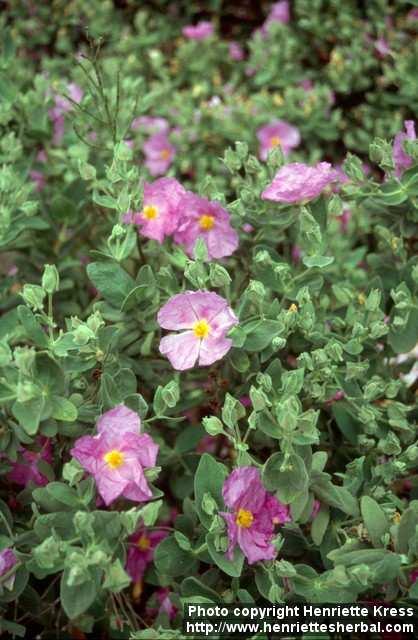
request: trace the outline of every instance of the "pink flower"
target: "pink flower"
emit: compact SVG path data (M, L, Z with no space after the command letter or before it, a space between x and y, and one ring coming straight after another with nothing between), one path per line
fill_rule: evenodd
M407 16L407 20L414 21L418 21L418 7L414 8L413 8L408 12Z
M307 92L312 91L314 87L313 83L311 79L306 78L306 79L303 80L299 82L300 87L304 89Z
M225 481L222 492L225 503L233 512L221 513L227 524L229 544L227 558L232 559L235 546L238 545L251 564L263 560L273 560L277 554L272 542L275 525L290 521L289 510L287 506L281 503L264 489L258 469L251 467L241 467L234 470Z
M50 440L41 436L38 441L42 448L36 452L21 448L20 458L17 462L13 462L11 471L7 475L9 481L21 486L25 487L32 483L38 486L45 486L50 481L38 470L38 463L43 460L49 464L52 464L52 449Z
M282 148L283 153L287 155L291 150L299 145L301 140L300 134L298 129L285 121L277 120L260 128L257 132L257 137L260 143L259 155L262 160L267 160L268 155L271 150L278 146Z
M379 37L374 43L374 47L376 51L378 54L378 56L382 58L387 56L390 52L391 51L389 45L386 40L382 37Z
M226 337L229 330L239 322L225 299L213 292L195 291L187 291L174 296L160 309L157 319L161 327L168 330L181 330L179 334L171 334L162 338L159 348L161 353L167 357L174 369L182 371L194 367L197 362L199 366L207 366L224 357L232 345L232 340Z
M230 217L227 211L216 201L210 201L191 192L186 192L179 202L180 221L174 236L175 242L182 244L189 255L193 256L194 247L198 238L202 238L206 245L209 259L217 259L231 255L237 249L239 242L238 233L230 226Z
M410 576L411 583L415 583L418 579L418 569L415 569L410 572Z
M145 164L151 175L156 176L164 174L167 171L171 164L176 152L175 148L169 140L166 133L155 133L143 144L143 150L146 157Z
M137 583L141 581L148 565L152 562L155 548L168 535L166 531L162 530L150 530L142 527L130 537L126 563L126 570L133 582Z
M189 25L185 26L182 30L182 34L187 38L191 40L195 40L199 41L204 40L213 35L213 26L211 22L207 21L201 21L194 25Z
M45 175L41 172L36 170L32 170L28 173L31 179L35 184L35 187L37 191L42 191L44 188L46 184L46 180Z
M291 254L292 261L296 264L300 261L302 254L301 248L297 245L293 245L292 247Z
M317 516L320 510L321 506L321 502L317 499L314 500L314 501L312 510L310 518L312 521Z
M244 223L242 226L242 230L246 233L248 234L253 232L254 231L254 227L249 223Z
M398 178L402 176L403 172L411 166L414 160L404 151L403 144L405 140L416 140L415 126L414 121L408 120L404 122L405 132L398 133L395 137L393 145L393 159L395 167L395 174Z
M237 42L233 41L229 43L229 55L232 60L237 61L242 61L244 58L244 51L240 44Z
M16 565L18 561L15 554L11 548L7 548L0 551L0 578L6 574ZM14 572L6 581L2 583L7 589L12 590L14 585L15 577Z
M181 198L186 192L180 183L175 178L160 178L152 183L145 183L144 188L144 195L142 211L134 214L127 214L124 218L124 222L133 222L139 226L142 235L162 243L165 237L173 233L178 225L178 205Z
M120 496L138 502L148 501L152 496L152 492L148 485L144 473L144 469L155 466L158 451L158 447L148 434L140 434L141 423L137 414L122 404L102 415L97 424L97 436L83 436L76 441L71 453L88 473L94 477L98 491L107 506Z
M146 116L141 116L134 119L131 125L132 130L142 129L144 132L152 134L159 133L168 133L169 129L169 124L167 120L162 117Z
M275 3L271 6L270 12L262 26L260 30L259 30L263 37L268 34L269 26L273 23L280 23L285 24L289 23L290 19L290 15L289 4L288 0L282 0Z
M290 163L282 167L275 176L272 183L265 188L261 195L262 199L285 203L299 203L311 200L319 196L324 189L338 177L336 172L328 162L321 162L312 167L302 163Z
M64 134L65 124L64 115L72 110L73 106L70 100L63 96L56 94L54 98L54 107L49 110L48 114L53 124L53 144L59 144L61 141ZM82 100L83 92L81 88L74 83L68 83L67 90L68 95L74 102L78 103Z

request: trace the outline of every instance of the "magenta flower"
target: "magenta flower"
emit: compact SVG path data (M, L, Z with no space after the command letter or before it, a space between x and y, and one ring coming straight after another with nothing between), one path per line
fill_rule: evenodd
M260 128L257 132L257 137L260 143L259 155L262 160L266 160L270 151L279 145L286 156L291 150L299 145L301 140L300 134L298 129L285 121L277 120Z
M418 21L418 7L414 8L413 8L408 12L407 16L407 20L410 21Z
M120 496L138 502L148 501L152 496L152 492L149 487L143 470L155 466L158 451L158 447L148 434L140 434L140 420L138 415L122 404L102 415L97 424L97 436L82 436L76 441L71 453L87 472L94 477L100 495L107 506Z
M403 172L411 166L414 160L404 151L403 144L405 140L416 140L415 126L414 121L408 120L404 122L405 132L398 133L395 137L393 145L393 159L395 167L395 174L398 178L402 176Z
M317 499L315 499L313 503L313 506L310 518L311 521L315 519L319 512L321 507L321 502Z
M232 41L229 43L229 47L228 49L230 58L235 61L241 61L243 60L245 56L244 51L240 44L238 42Z
M12 469L7 475L8 480L18 485L26 487L31 483L38 486L45 486L50 480L40 472L38 466L39 462L43 460L49 464L52 464L52 449L50 440L44 437L39 437L38 441L42 448L37 452L22 448L20 451L20 459L12 464Z
M338 178L337 173L328 162L321 162L312 167L302 163L290 163L282 167L275 176L272 183L265 188L261 195L262 199L285 203L299 203L311 200L319 196L326 187Z
M193 252L197 238L202 238L206 245L209 259L219 259L230 255L237 249L239 242L238 233L231 227L229 214L217 201L210 201L191 192L186 192L179 202L180 219L179 224L174 236L175 242L182 244L189 255L193 257Z
M139 226L142 235L162 243L165 237L173 233L178 225L179 212L178 205L181 198L186 192L180 183L174 178L160 178L152 183L145 183L144 188L143 208L139 213L131 214L127 214L124 218L124 222L133 222Z
M199 41L204 40L208 38L213 35L213 26L211 22L207 21L201 21L194 25L189 25L185 26L182 30L182 34L187 38L191 40L195 40Z
M139 583L142 579L148 565L152 562L155 548L168 535L166 531L162 530L148 530L142 527L130 537L126 563L126 570L134 583Z
M168 133L169 129L169 124L167 120L162 117L150 116L141 116L134 119L130 127L134 130L140 129L147 133L151 134L160 133Z
M410 577L411 583L415 583L418 579L418 569L415 569L410 572Z
M273 560L277 554L272 542L275 525L290 521L289 508L280 502L265 490L262 484L259 471L253 467L241 467L234 470L225 481L222 492L225 503L233 512L221 513L226 522L229 542L227 557L232 560L235 547L238 545L251 564L263 560Z
M166 133L155 133L143 144L143 150L146 157L145 164L152 176L163 175L167 171L171 164L176 152L175 148L169 140Z
M0 578L6 574L16 565L18 561L15 554L11 548L7 548L0 551ZM15 573L13 573L6 581L2 583L7 589L12 590L14 585L15 577Z
M31 170L29 173L30 178L34 182L36 190L41 192L44 188L46 184L46 180L45 176L42 172L35 170Z
M213 292L195 291L187 291L173 296L160 310L157 317L158 323L163 329L172 330L181 330L179 334L171 334L162 338L159 348L161 353L167 357L175 370L185 370L194 367L197 362L199 366L207 366L224 357L232 345L232 340L226 337L229 330L239 322L225 299Z

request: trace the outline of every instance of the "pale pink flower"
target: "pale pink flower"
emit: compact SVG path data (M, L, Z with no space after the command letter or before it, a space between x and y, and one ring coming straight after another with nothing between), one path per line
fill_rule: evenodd
M187 291L172 297L160 310L157 319L160 326L164 329L181 331L181 333L171 334L161 339L160 346L160 352L168 358L174 369L179 370L184 370L192 368L197 364L201 366L207 366L224 357L232 345L232 340L226 337L229 330L239 321L225 299L213 292L197 291Z
M165 118L156 116L141 116L134 119L130 127L134 130L140 129L147 133L151 134L160 133L168 133L170 126L168 122Z
M230 255L237 249L239 242L238 233L231 227L229 213L216 201L210 201L191 192L186 192L179 202L179 225L174 235L175 242L183 245L187 253L192 256L197 239L202 238L206 245L209 259L219 259Z
M145 469L155 466L158 451L158 447L149 435L140 433L141 424L139 416L124 405L119 405L102 415L97 423L97 436L83 436L77 439L71 453L86 471L94 477L99 494L107 506L121 496L137 502L143 502L148 500L153 496L144 473Z
M213 26L211 22L207 21L201 21L194 25L189 25L185 26L182 30L182 34L187 38L191 40L195 40L199 41L204 40L208 38L213 35Z
M328 162L321 162L312 167L302 163L292 163L285 165L278 171L271 184L266 187L261 195L262 199L285 203L299 203L311 200L319 196L324 189L338 178L337 173Z
M137 583L141 581L148 566L152 561L154 556L154 550L163 539L169 534L164 529L148 530L144 527L140 527L129 539L129 543L126 563L126 570L133 582Z
M267 160L268 155L271 150L279 146L280 146L284 154L287 155L291 150L299 145L301 140L300 134L298 129L292 125L282 120L276 120L260 128L257 132L257 137L260 143L259 155L262 160Z
M143 207L140 212L127 214L124 218L124 222L133 222L139 226L142 235L162 243L165 237L172 234L178 225L179 215L178 205L181 198L186 192L180 183L174 178L160 178L152 183L144 183L144 190Z
M0 553L0 578L1 578L10 572L17 563L18 561L16 556L14 552L11 548L4 548ZM7 589L12 590L14 585L15 579L15 573L12 573L6 581L2 583Z
M241 61L243 60L245 56L244 51L240 44L238 42L232 41L229 44L229 55L232 60L237 61Z
M397 177L401 177L404 171L410 167L413 163L413 159L407 154L403 147L404 140L416 140L415 123L411 120L404 121L405 131L398 133L395 137L393 145L393 159L395 167L395 174Z
M143 149L146 159L145 164L152 176L156 176L165 174L172 162L176 152L174 145L170 141L165 133L155 133L143 144Z

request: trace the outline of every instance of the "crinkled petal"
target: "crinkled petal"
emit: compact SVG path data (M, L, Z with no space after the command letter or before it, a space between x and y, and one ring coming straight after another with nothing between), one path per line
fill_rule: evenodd
M261 482L259 470L254 467L247 466L235 469L226 480L223 486L222 494L226 505L235 511L239 508L243 508L249 510L254 514L258 512L263 505L265 500L266 492Z
M232 346L232 340L227 338L219 337L221 338L216 338L209 336L207 339L201 340L199 356L199 366L209 366L214 362L223 358Z
M178 334L173 334L162 338L159 348L161 353L167 357L174 369L179 370L185 370L193 368L199 356L200 340L198 340L192 331L188 331Z
M139 415L127 407L123 404L120 404L112 409L104 413L99 419L97 423L97 430L99 434L104 433L119 436L125 433L131 433L139 435L141 428L141 423Z
M256 562L266 560L271 560L275 558L277 554L275 547L271 543L271 537L267 537L263 532L260 532L253 526L247 529L239 527L237 537L239 546L248 560L249 564L253 564Z

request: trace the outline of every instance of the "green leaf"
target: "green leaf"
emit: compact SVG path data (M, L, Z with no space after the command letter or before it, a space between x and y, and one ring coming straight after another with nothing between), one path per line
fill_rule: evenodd
M418 341L418 308L414 308L410 313L407 323L400 331L392 327L389 333L388 340L395 353L399 354L408 352L412 350Z
M325 478L318 478L312 484L312 489L320 501L337 508L349 515L357 516L359 513L358 503L356 498L344 487L338 486L331 483L331 481Z
M330 516L329 509L323 505L322 505L318 513L314 519L311 526L311 536L313 541L315 545L320 546L321 544L329 524Z
M275 453L268 459L263 468L262 475L264 484L267 490L276 491L278 499L286 504L291 502L307 488L309 480L305 464L302 458L296 454L291 454L287 456L282 453Z
M37 397L39 398L34 398L23 403L16 401L12 407L12 412L17 421L21 425L28 435L35 435L38 430L45 401L43 397Z
M372 498L368 496L364 496L361 498L360 505L361 513L367 530L374 547L382 547L383 545L381 539L384 534L389 531L390 524L383 510L377 502Z
M96 598L98 590L98 583L97 576L81 584L73 586L68 586L68 580L70 569L66 568L64 571L61 578L60 587L60 598L61 604L67 616L71 619L76 618L85 612L93 603Z
M222 487L228 475L228 471L224 465L216 461L213 457L206 453L204 453L200 460L195 474L194 483L194 489L196 505L196 510L203 525L208 529L210 528L213 518L203 511L202 504L202 500L207 493L215 500L220 510L223 506Z
M324 256L316 255L314 256L307 256L303 257L303 264L309 268L317 267L318 268L324 268L328 266L334 262L335 258L332 256Z
M234 553L233 560L229 560L226 556L225 552L218 552L215 546L215 538L216 534L212 533L208 533L206 537L206 542L208 546L208 552L213 561L223 572L232 577L240 577L242 572L244 561L244 555L238 547L235 548Z
M20 305L17 309L18 316L28 338L34 342L34 344L44 349L48 347L48 339L46 334L30 309L24 305Z
M247 335L244 345L244 349L251 352L257 352L262 350L271 344L273 338L279 334L283 329L283 325L279 322L275 320L258 320L248 324L243 327Z
M123 269L119 265L112 262L95 262L87 265L87 272L90 279L98 290L109 303L120 309L124 301L130 292L135 286L135 282L131 276Z
M69 422L74 422L77 418L78 413L77 408L73 403L66 399L58 396L54 396L51 398L52 410L51 417L57 420Z
M157 547L154 554L154 560L157 571L162 576L174 577L184 575L193 574L196 567L197 562L194 556L189 552L181 549L173 536L169 536L162 541Z

